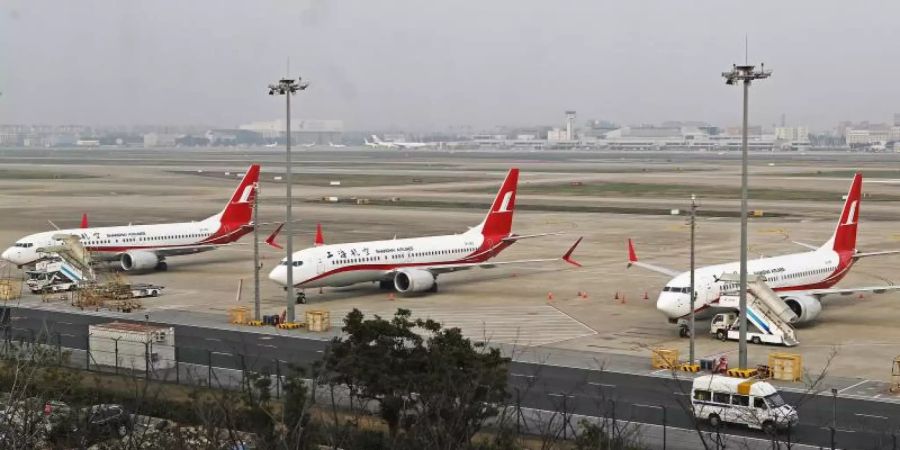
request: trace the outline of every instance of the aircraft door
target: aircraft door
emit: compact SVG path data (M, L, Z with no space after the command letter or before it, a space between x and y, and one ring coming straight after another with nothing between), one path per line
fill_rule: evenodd
M317 262L316 267L316 271L317 275L325 272L325 261L324 257L319 256Z

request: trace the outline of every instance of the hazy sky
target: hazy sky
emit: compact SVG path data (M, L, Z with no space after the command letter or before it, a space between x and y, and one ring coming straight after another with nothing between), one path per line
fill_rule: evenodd
M406 128L435 129L467 125L477 129L497 125L562 123L564 109L577 109L580 119L602 118L624 123L658 122L664 120L704 120L723 125L738 123L740 89L725 86L719 73L744 60L744 35L750 34L750 62L764 61L775 72L772 78L758 84L751 92L752 123L775 124L785 112L789 123L825 128L842 119L890 121L900 105L900 3L895 0L861 2L809 0L739 2L658 0L654 1L407 0L233 1L219 0L0 0L0 123L155 124L235 124L281 117L283 101L266 96L266 84L284 75L289 56L292 74L307 78L313 85L299 97L295 117L344 119L348 129Z

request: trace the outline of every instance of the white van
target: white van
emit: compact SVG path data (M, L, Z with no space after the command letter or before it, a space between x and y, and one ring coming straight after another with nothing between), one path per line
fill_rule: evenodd
M707 375L694 378L691 396L692 408L695 417L700 420L708 420L711 426L717 428L724 422L742 424L752 428L761 429L769 433L773 433L780 429L797 426L799 420L797 412L792 406L786 404L776 389L770 383L753 379L735 378L717 375Z

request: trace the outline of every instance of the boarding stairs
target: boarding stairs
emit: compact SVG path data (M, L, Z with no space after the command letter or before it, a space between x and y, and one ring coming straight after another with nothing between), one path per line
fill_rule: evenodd
M749 275L747 281L748 296L747 301L747 320L762 333L779 337L786 346L795 346L799 344L792 322L796 322L797 316L780 296L769 287L764 277L756 275ZM736 293L720 296L719 306L739 310L739 297ZM720 280L731 282L739 282L739 277L737 273L723 275Z

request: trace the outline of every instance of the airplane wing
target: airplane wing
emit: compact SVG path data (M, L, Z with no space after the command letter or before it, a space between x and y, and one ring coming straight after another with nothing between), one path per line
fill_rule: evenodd
M789 293L793 294L808 295L818 297L829 295L852 295L858 293L870 293L881 294L890 291L900 290L900 286L890 285L886 286L876 286L858 287L812 289L792 291L778 291L779 296Z
M502 266L517 264L523 264L540 263L556 261L563 261L568 263L577 267L583 266L572 258L572 254L583 238L580 237L561 257L552 258L521 260L490 262L464 263L439 265L431 267L423 267L423 269L428 270L434 273L446 273L461 270L466 270L472 268L492 268Z
M886 250L888 251L865 252L860 252L853 255L853 259L858 259L866 257L878 256L882 256L887 255L896 254L900 253L900 250Z
M642 262L639 261L635 252L632 239L628 238L628 262L627 267L636 266L673 277L679 275L678 271L671 269Z
M811 250L817 250L819 247L809 244L797 241L790 241L795 244Z
M516 235L514 234L502 239L503 241L508 242L515 242L519 240L540 237L559 235L564 234L560 232L553 232L551 233L543 233L527 235Z

